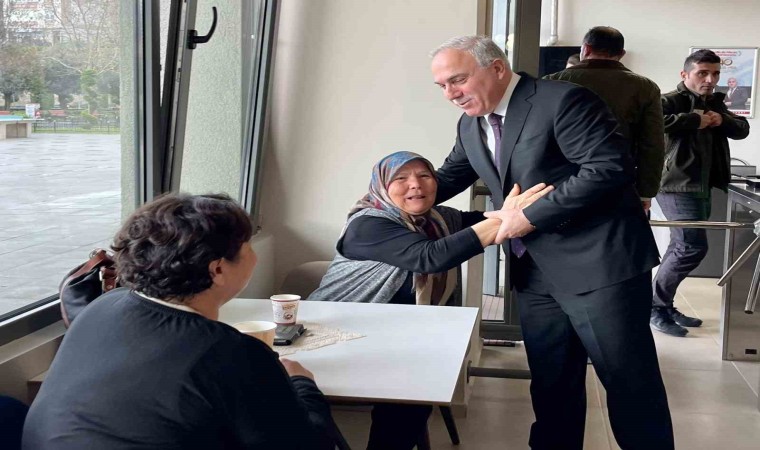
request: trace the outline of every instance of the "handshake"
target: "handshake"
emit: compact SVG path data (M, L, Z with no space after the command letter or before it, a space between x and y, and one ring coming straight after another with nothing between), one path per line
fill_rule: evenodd
M540 183L522 193L520 188L516 183L504 201L503 207L497 211L484 212L485 217L492 219L497 219L501 220L501 224L494 240L494 244L501 244L507 239L522 237L536 229L525 216L522 210L544 196L554 190L553 186Z

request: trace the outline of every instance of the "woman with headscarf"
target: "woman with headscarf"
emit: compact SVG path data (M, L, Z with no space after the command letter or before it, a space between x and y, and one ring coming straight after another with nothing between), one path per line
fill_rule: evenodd
M457 281L457 267L482 251L493 243L502 221L495 219L486 219L482 212L463 212L443 206L434 206L437 189L436 173L430 161L415 153L402 151L384 157L374 166L368 193L353 206L337 246L337 253L318 289L309 296L308 300L435 305L451 304ZM368 449L412 449L426 430L426 424L432 408L424 405L401 405L377 404L373 409ZM552 187L540 183L518 197L515 190L510 196L514 201L504 203L508 207L518 204L524 207L551 191Z
M431 163L422 156L412 152L400 151L384 157L374 166L368 193L352 207L337 246L337 254L317 289L309 296L309 300L434 305L451 304L451 297L457 282L456 269L460 264L483 252L484 248L493 243L501 221L497 219L486 219L482 212L464 212L443 206L434 206L437 188L436 173ZM523 193L520 205L524 207L551 191L552 187L539 184ZM505 201L505 206L513 204Z

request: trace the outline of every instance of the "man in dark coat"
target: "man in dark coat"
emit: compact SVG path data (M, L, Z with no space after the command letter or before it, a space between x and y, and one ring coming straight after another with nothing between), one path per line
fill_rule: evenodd
M655 197L667 220L707 220L711 212L711 188L716 187L725 191L730 180L730 155L728 139L745 139L749 133L749 125L746 119L729 112L724 103L724 93L713 93L720 77L721 63L720 57L710 50L701 49L686 58L681 75L682 81L675 90L662 95L662 100L666 138L666 154L660 191ZM708 243L705 229L672 228L670 243L653 282L653 307L650 320L654 328L669 335L683 337L688 333L687 327L699 327L702 323L701 319L685 316L674 307L674 298L677 288L686 276L698 266L707 253Z
M509 237L509 276L516 292L523 335L532 376L531 393L536 420L531 429L530 444L533 449L583 449L586 401L585 382L588 357L606 389L612 430L622 449L673 449L672 424L648 319L650 310L651 270L658 262L657 248L634 186L634 170L628 143L618 131L617 121L599 97L585 88L568 83L540 80L512 72L503 52L489 38L470 36L451 39L433 52L432 69L434 80L446 98L465 112L459 120L454 148L438 172L438 201L443 201L466 189L480 177L491 191L495 207L504 209L486 214L503 219L497 243ZM510 194L544 181L556 190L526 206Z
M648 210L651 204L651 198L655 197L659 189L664 157L664 138L662 110L659 87L652 81L629 70L619 61L625 54L623 36L616 28L600 26L589 30L584 37L581 49L581 61L576 65L556 73L547 75L545 79L568 81L588 88L601 97L609 107L618 120L621 133L631 141L631 150L636 168L636 178L635 185L644 209Z

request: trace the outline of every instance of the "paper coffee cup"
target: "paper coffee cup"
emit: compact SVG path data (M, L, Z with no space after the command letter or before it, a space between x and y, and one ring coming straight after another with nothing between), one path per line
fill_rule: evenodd
M295 324L297 320L297 315L300 296L291 294L280 294L271 296L273 310L274 322L278 324Z
M277 323L266 321L246 321L234 324L233 327L240 331L242 333L260 340L268 345L268 346L273 347Z

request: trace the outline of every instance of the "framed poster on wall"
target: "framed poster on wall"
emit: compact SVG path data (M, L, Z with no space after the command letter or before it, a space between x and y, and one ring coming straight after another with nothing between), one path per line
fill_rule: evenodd
M756 76L758 47L733 48L727 47L690 47L690 53L703 48L712 49L721 59L721 75L716 91L726 93L725 101L727 108L736 114L750 118L754 117L754 108L756 93Z

